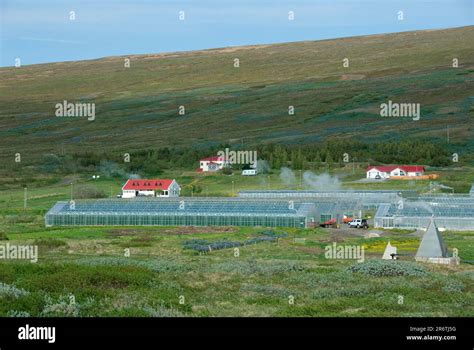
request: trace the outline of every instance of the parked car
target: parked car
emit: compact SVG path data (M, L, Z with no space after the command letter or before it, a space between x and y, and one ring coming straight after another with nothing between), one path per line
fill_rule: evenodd
M355 219L350 222L349 223L349 227L352 228L362 228L366 229L369 227L366 219Z
M258 173L257 169L246 169L242 171L242 175L245 176L254 176L258 174Z

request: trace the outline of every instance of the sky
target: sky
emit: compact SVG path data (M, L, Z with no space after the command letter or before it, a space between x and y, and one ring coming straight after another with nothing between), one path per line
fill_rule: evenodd
M232 46L275 43L323 39L414 30L458 27L474 24L474 0L248 0L10 0L0 0L0 67L13 66L19 57L22 65L42 63L91 59L109 56L184 51ZM289 11L294 12L294 20L289 20ZM185 19L180 21L180 11L184 12ZM398 19L399 11L403 11L403 20ZM75 15L75 19L71 20L71 10Z

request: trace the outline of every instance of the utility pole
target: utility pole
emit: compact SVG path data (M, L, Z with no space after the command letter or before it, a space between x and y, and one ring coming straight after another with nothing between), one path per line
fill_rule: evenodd
M27 207L27 188L25 185L24 190L24 208L26 211Z
M449 124L447 127L447 143L451 142L450 141L449 128Z
M73 182L71 182L70 186L71 184L70 191L70 199L72 202L73 198Z

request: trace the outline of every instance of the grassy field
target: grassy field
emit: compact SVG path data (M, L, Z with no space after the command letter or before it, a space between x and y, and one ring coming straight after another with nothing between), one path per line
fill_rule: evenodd
M207 147L225 142L250 146L264 143L309 144L333 138L355 138L369 142L421 138L435 142L462 154L474 150L472 120L473 115L474 65L471 44L474 40L474 27L370 36L320 41L221 49L172 54L131 56L131 68L123 68L124 57L113 57L89 61L55 63L0 69L0 158L12 163L14 153L21 153L26 164L46 153L63 154L99 150L116 153L167 146ZM422 116L418 122L405 118L380 118L379 105L390 100L397 102L420 103ZM64 102L88 102L96 104L96 121L90 122L85 118L56 118L54 105ZM186 106L186 115L178 116L179 105ZM296 115L288 115L288 105L295 106ZM459 59L459 68L452 68L453 57ZM240 58L240 68L233 68L234 58ZM343 58L351 60L348 68L343 67ZM450 140L447 144L447 126L450 130Z
M286 316L472 316L474 312L474 270L471 264L463 263L459 266L414 265L413 258L421 238L410 231L377 231L382 237L369 238L364 236L367 231L340 229L276 229L277 234L288 233L277 241L240 246L238 253L232 248L200 253L184 248L183 243L196 239L205 240L210 244L216 242L240 242L262 236L263 228L127 227L96 227L44 228L43 215L55 201L69 199L71 177L66 177L48 185L42 184L29 189L28 209L23 210L23 190L19 188L0 191L0 245L36 245L40 248L38 262L0 260L0 316ZM177 178L184 185L197 183L207 190L200 194L229 195L245 188L261 188L266 180L271 188L285 188L278 174L253 177L214 175L209 176L175 171L166 175ZM385 265L366 271L380 271L381 275L349 271L350 265L365 266L353 260L333 260L325 258L325 247L330 244L364 246L366 262L379 262L388 239L402 254L403 275L391 276ZM451 253L457 247L463 260L474 260L474 232L442 232ZM98 180L77 176L73 186L92 185L114 195L120 190L121 181L103 178ZM423 190L428 184L422 181L410 185L405 182L405 187ZM349 172L342 186L350 186L355 178ZM395 188L404 184L396 182L383 184Z
M420 239L406 233L385 233L382 238L367 239L359 236L342 236L335 230L287 230L288 236L275 242L265 242L239 248L238 255L234 249L225 249L204 254L183 249L183 242L190 239L204 239L210 242L221 240L239 241L258 236L262 228L125 228L117 227L57 229L47 229L32 224L16 226L16 233L8 234L10 244L39 244L39 261L35 264L27 262L0 262L0 315L65 316L404 316L473 316L473 268L465 264L455 267L420 265L415 269L409 262L406 276L381 276L350 272L347 267L359 264L354 261L324 259L324 247L335 241L339 244L364 245L367 259L380 258L388 238L403 253L414 254ZM445 233L447 244L463 251L472 251L472 233ZM127 248L131 252L129 257L123 256Z

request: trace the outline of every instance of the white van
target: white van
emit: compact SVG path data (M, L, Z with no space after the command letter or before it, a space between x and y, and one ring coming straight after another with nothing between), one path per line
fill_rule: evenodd
M258 173L256 169L246 169L242 171L242 175L245 176L254 176L258 174L256 173Z

